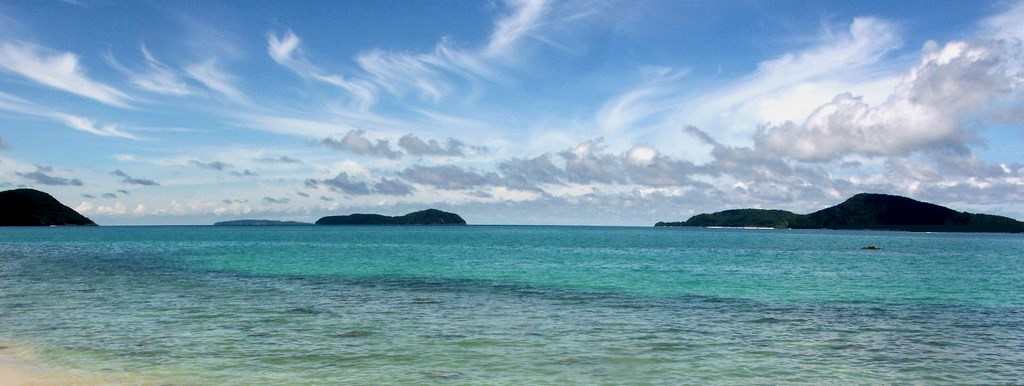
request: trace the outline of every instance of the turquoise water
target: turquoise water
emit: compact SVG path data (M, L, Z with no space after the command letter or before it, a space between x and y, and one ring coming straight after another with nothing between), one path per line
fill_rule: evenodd
M309 227L128 227L0 229L0 340L32 345L47 363L75 369L146 374L173 384L480 384L1019 383L1024 381L1024 238L1020 235L923 234L891 232L784 231L587 227ZM859 250L868 243L883 247L880 251Z

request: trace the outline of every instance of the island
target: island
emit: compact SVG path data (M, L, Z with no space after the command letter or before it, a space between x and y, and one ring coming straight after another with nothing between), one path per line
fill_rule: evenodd
M323 217L316 221L316 225L466 225L466 222L457 214L434 209L429 209L410 213L400 216L388 216L377 214L357 214Z
M657 222L656 227L686 226L703 227L744 227L792 229L890 230L928 232L974 232L1019 233L1024 232L1024 223L1008 217L955 211L949 208L900 196L884 194L860 193L837 205L808 214L798 214L783 210L749 209L737 209L693 216L689 220L678 222Z
M267 220L265 219L240 219L238 220L232 220L216 222L212 225L217 226L284 226L307 225L313 225L313 224L304 222L294 221Z
M0 226L48 226L81 225L96 226L93 221L60 202L49 194L38 190L25 188L0 192Z

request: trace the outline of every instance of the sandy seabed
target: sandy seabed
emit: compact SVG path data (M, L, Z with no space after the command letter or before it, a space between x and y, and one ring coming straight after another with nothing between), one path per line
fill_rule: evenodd
M143 377L126 374L98 374L80 370L55 367L41 362L31 348L9 343L0 342L0 386L87 386L110 385L151 385L160 383Z

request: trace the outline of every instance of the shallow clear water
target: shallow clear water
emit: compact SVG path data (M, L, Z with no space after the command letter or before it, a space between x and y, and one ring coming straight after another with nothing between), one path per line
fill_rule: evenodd
M924 234L888 232L772 231L590 227L125 227L0 229L0 340L32 345L46 362L77 369L148 374L175 384L455 384L808 383L1018 383L1024 380L1024 237L1017 235ZM880 251L859 250L868 243L883 247Z

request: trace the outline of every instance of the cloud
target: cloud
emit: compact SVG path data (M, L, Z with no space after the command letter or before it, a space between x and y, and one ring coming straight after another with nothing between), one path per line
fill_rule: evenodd
M360 155L385 158L390 159L396 159L401 157L402 153L392 149L388 140L378 140L374 141L366 138L364 130L349 130L342 139L328 138L322 139L322 144L334 149L348 152Z
M78 56L69 52L60 52L28 43L16 41L5 41L0 43L0 70L16 74L46 86L61 90L98 101L113 106L125 108L130 107L131 97L115 88L93 80L86 75L84 68L80 65Z
M711 92L695 96L677 115L666 118L669 122L693 122L716 129L716 134L737 141L747 141L751 132L760 124L800 119L807 116L815 106L837 94L844 92L870 93L872 97L884 98L884 89L894 83L888 77L883 59L903 45L899 27L890 21L868 17L857 17L844 30L834 31L827 29L821 33L820 43L799 51L790 52L760 63L754 72Z
M409 195L413 193L415 189L410 185L396 179L382 178L381 180L373 185L373 192L377 194L385 195L402 196Z
M90 199L94 199L97 197L91 194L86 194L84 193L80 195L84 198Z
M29 172L16 172L16 175L42 185L63 186L83 186L84 184L79 178L68 178L47 174L53 172L53 168L46 166L37 166L35 171Z
M300 191L295 193L300 196L305 198L309 198L310 196L310 194L303 192Z
M190 160L189 163L191 165L199 168L218 171L224 171L234 166L230 164L220 161L211 161L207 162L196 160Z
M145 61L146 68L142 70L132 70L123 65L109 52L106 57L108 63L119 72L125 75L134 86L140 89L160 94L180 96L192 94L192 90L184 80L179 76L178 72L172 69L155 58L145 45L141 45L140 50Z
M101 125L88 118L62 113L52 113L53 117L60 120L67 126L74 129L100 136L122 138L127 139L138 140L138 137L122 130L115 124L111 124Z
M125 172L119 169L110 172L113 176L121 177L121 183L131 185L152 186L157 186L160 184L153 180L141 178L136 178L129 175ZM125 191L119 191L121 192L128 193Z
M260 157L255 159L255 161L265 163L295 164L300 164L304 162L300 161L302 160L282 155L280 156L266 156Z
M453 165L444 165L430 166L416 165L405 169L398 173L399 176L411 182L443 189L458 190L470 189L475 187L500 185L502 182L500 176L492 172L488 173L469 170Z
M100 196L103 198L108 199L116 199L118 196L114 193L104 193Z
M486 47L483 52L490 56L495 56L507 54L511 47L532 31L537 28L540 20L547 9L545 0L517 0L508 2L513 11L497 22Z
M0 151L9 149L9 146L7 142L1 137L0 138Z
M424 140L412 134L407 134L398 139L398 146L402 148L407 154L415 156L439 156L462 157L466 156L466 152L467 146L462 142L453 138L449 138L443 144L433 139Z
M646 69L645 79L642 84L606 102L597 113L596 119L598 127L607 134L626 129L632 128L639 123L677 108L681 101L671 96L680 88L677 81L686 75L687 71L680 71L664 67Z
M370 194L370 188L365 182L354 180L346 172L339 172L335 177L327 179L307 179L304 184L308 188L315 189L322 186L334 191L354 195L365 195Z
M355 107L359 110L368 110L377 100L376 87L367 81L356 79L347 79L340 75L326 73L310 62L301 51L300 47L301 39L290 30L279 36L273 33L267 33L268 54L275 62L291 70L301 77L321 82L339 87L347 91L353 98Z
M930 41L924 48L919 63L906 74L884 103L872 106L850 93L839 94L829 102L821 105L801 123L790 122L760 128L754 137L756 145L783 156L809 161L827 161L849 155L879 156L904 155L924 149L954 148L967 153L970 125L989 116L1010 100L1020 102L1018 90L1024 83L1020 42L994 42L972 43L954 41L942 46Z
M286 204L290 202L290 199L285 197L278 198L270 197L263 197L262 201L266 204Z
M218 62L213 58L203 62L191 64L185 68L186 73L193 79L204 85L205 87L218 93L230 99L235 102L245 102L248 98L235 84L236 78L221 68Z
M88 118L56 111L50 110L36 104L12 95L0 91L0 110L4 110L25 115L42 118L58 122L67 127L92 134L102 136L137 140L139 138L132 134L121 130L118 126L113 124L101 125Z
M230 174L235 176L242 177L250 177L257 176L258 174L248 169L245 169L241 171L231 171Z

